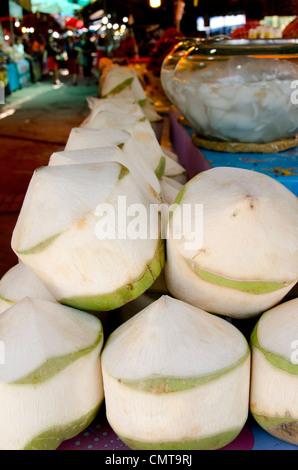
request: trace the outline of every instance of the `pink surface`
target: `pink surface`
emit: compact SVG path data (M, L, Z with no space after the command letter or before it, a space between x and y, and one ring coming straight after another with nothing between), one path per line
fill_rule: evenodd
M109 425L105 416L104 409L102 409L96 418L87 429L74 438L64 442L60 446L57 450L116 450L130 450L118 437ZM252 450L254 445L254 437L253 433L248 425L245 426L235 440L231 443L223 448L222 450Z

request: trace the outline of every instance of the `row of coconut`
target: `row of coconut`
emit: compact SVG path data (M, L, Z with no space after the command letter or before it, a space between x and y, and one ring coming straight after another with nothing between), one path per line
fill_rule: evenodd
M161 120L133 68L109 64L102 71L99 98L89 98L90 114L79 128L72 129L64 150L51 155L48 166L37 169L32 176L12 237L12 248L20 260L1 280L0 351L0 449L56 449L62 441L75 436L91 423L104 399L107 418L113 430L131 449L218 449L233 441L245 425L250 410L265 430L298 446L298 299L284 299L298 281L298 204L296 196L275 180L260 173L233 168L216 168L201 173L188 182L175 154L161 146L154 131L154 121ZM120 312L122 320L104 341L103 312L112 317ZM233 319L244 321L249 318L255 319L255 327L249 341L233 323Z

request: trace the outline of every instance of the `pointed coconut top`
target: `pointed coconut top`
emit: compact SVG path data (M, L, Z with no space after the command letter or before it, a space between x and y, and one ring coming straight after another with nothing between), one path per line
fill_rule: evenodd
M201 173L188 182L178 196L176 201L182 206L198 204L202 205L203 211L203 221L199 220L198 230L203 230L203 243L193 247L185 249L189 234L185 232L180 239L176 241L176 245L181 253L192 265L194 269L198 268L233 280L267 280L292 283L298 280L298 198L283 185L269 176L253 171L228 167L218 167ZM191 231L195 226L195 212L192 208Z
M164 295L115 330L110 336L102 353L102 364L107 373L115 378L130 382L138 381L153 378L198 378L220 373L229 368L233 367L247 356L249 348L244 336L229 322L169 296Z
M48 166L59 165L91 163L96 163L110 161L118 162L128 168L138 181L143 181L142 185L150 184L155 192L159 194L161 190L159 181L156 175L148 163L145 159L136 159L135 153L131 151L129 152L125 152L116 146L110 146L108 147L104 147L62 151L53 153L50 158Z
M115 65L107 71L101 87L101 94L102 98L112 97L119 98L119 97L124 98L129 97L133 98L137 101L146 99L146 95L137 74L135 70L123 66Z
M18 264L9 269L1 279L0 284L0 299L3 298L8 303L14 304L25 297L37 298L49 301L55 301L55 299L48 290L31 270L23 263L19 262Z
M85 122L84 127L98 129L113 129L128 130L133 129L136 124L140 119L145 119L144 115L141 117L131 114L116 113L111 111L99 111L93 115L88 122Z
M63 368L103 341L103 332L100 320L93 315L52 302L26 297L0 315L0 322L1 340L4 347L5 361L0 366L0 383L20 382L29 383L45 380L59 371L59 367L52 364L56 358L63 358L59 366ZM32 378L32 372L39 370L36 379Z
M115 161L124 165L124 161L123 161L125 157L119 147L115 146L106 146L102 147L94 148L89 148L70 150L66 150L53 153L50 158L48 165L50 166L74 164L91 163L97 163L107 161Z
M164 168L158 169L161 161L165 166L165 157L154 132L148 120L137 122L132 132L113 128L98 129L86 128L73 128L70 134L64 150L92 149L101 147L118 146L126 153L131 160L137 164L145 164L160 177L164 174Z
M105 98L100 98L88 97L87 99L89 107L92 111L100 112L101 111L108 111L112 112L129 114L138 116L143 118L144 114L140 105L133 97L127 97Z
M252 334L251 339L253 345L265 351L266 358L276 366L288 370L293 373L298 374L298 298L296 298L282 303L264 313L259 320Z
M93 98L90 103L91 107L91 111L88 116L83 122L80 127L96 128L96 125L93 125L94 121L96 121L97 116L103 113L111 113L119 117L122 116L122 123L124 115L129 117L133 116L136 118L143 118L145 115L140 105L132 98L111 98L99 99Z
M86 164L50 166L42 167L35 171L28 187L26 194L12 237L12 247L14 251L19 253L38 248L40 243L46 243L66 230L73 224L85 219L89 213L93 215L99 204L106 202L121 179L124 171L128 172L127 168L117 162L103 162Z
M93 148L124 145L123 144L130 135L124 130L108 129L100 130L102 129L93 129L85 127L79 127L77 128L72 128L70 133L64 150L72 150Z

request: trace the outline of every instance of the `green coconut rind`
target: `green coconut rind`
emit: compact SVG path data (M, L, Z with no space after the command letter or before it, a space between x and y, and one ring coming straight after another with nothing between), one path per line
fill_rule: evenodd
M266 416L257 414L253 412L251 413L256 421L265 431L279 439L298 446L298 418L284 417L279 418Z
M255 326L251 334L250 339L250 344L261 352L266 360L273 366L288 373L293 375L298 376L298 365L292 362L286 358L282 356L280 356L275 353L268 351L261 347L259 342L257 333L258 329L259 320Z
M171 207L171 209L169 215L169 220L170 220L172 216L174 211L181 203L187 188L187 184L189 183L186 183L180 190L177 195Z
M68 366L75 361L79 359L83 356L90 353L101 343L103 344L103 332L102 327L96 340L93 344L89 346L84 349L73 352L64 356L51 358L47 360L38 368L26 376L10 383L16 385L35 385L44 382L48 380L57 374Z
M287 287L287 284L281 282L265 281L245 281L229 279L214 273L200 269L192 263L190 261L186 260L190 266L191 269L203 280L212 284L230 288L236 289L240 291L245 292L256 295L270 293L283 288ZM170 219L173 214L174 210L181 204L187 188L187 182L181 189L177 195L171 210L170 215Z
M4 297L0 295L0 302L4 302L10 304L11 306L15 304L16 302L16 301L4 298Z
M126 87L129 87L132 83L134 79L134 77L129 77L109 91L108 93L102 96L102 98L106 98L110 95L114 95L119 93L123 91Z
M37 254L41 252L50 246L63 232L62 232L52 236L33 247L22 251L18 250L16 250L16 254L21 255L28 255Z
M68 424L61 426L58 425L34 437L30 442L26 444L23 450L56 450L63 441L70 439L76 436L87 428L95 418L102 403L104 399L102 399L97 406L82 417Z
M219 275L203 270L199 269L198 267L194 266L193 270L200 278L209 283L224 287L235 289L240 291L249 293L255 295L270 293L283 288L286 287L286 284L277 282L265 281L245 281L229 279Z
M53 242L64 233L63 231L51 236L45 240L30 248L23 250L15 250L16 255L32 255L37 254L43 251L53 244ZM120 169L118 177L118 182L122 180L126 175L130 174L130 170L120 163L119 162L120 168ZM41 167L36 170L36 172L41 170L43 168L47 168L45 167Z
M210 374L205 375L203 376L186 378L184 377L181 378L177 377L173 378L169 377L152 377L136 381L130 381L119 379L116 380L122 384L142 392L157 394L177 392L185 390L201 385L205 384L218 379L222 376L230 372L245 362L250 354L250 349L248 345L246 354L235 363L230 366ZM107 342L108 344L109 338Z
M178 450L214 450L222 448L232 442L239 434L244 426L240 426L219 434L208 437L202 438L187 439L179 441L170 441L146 442L140 441L124 436L117 434L120 439L132 450L173 450L171 451Z
M97 296L79 297L66 298L60 299L59 303L83 310L98 311L107 311L117 309L138 297L148 289L159 276L164 266L165 258L165 252L164 241L160 239L160 242L153 258L147 265L140 277L133 282L120 288L115 292Z
M155 170L155 174L158 179L162 178L163 174L164 175L166 164L166 160L164 156L161 156L158 164Z

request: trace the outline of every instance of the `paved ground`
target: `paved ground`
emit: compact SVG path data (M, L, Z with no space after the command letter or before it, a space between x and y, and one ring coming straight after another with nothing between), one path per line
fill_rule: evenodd
M11 236L25 193L33 172L39 166L46 165L52 153L59 150L63 150L71 129L79 125L89 113L86 96L97 96L98 88L96 83L86 87L82 81L75 87L71 85L68 77L62 77L62 86L56 87L47 79L18 91L7 97L5 105L0 105L0 277L18 261L12 251L10 245Z

